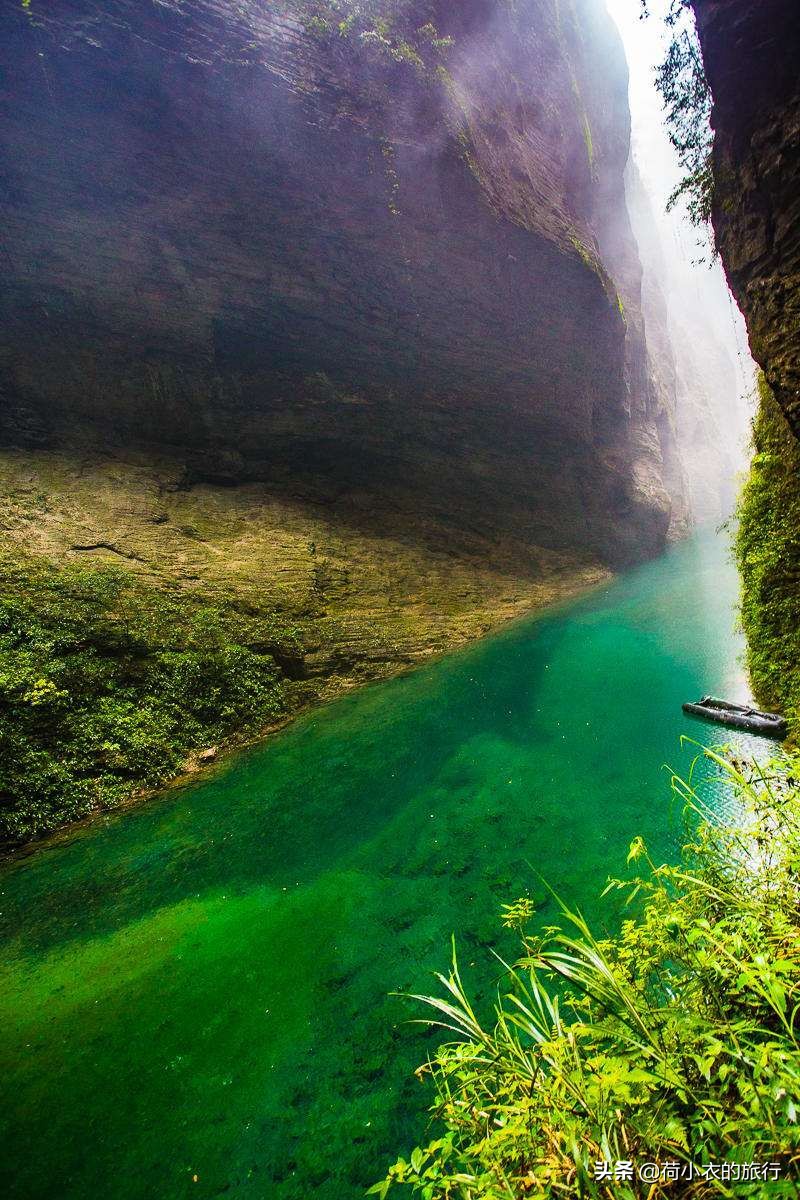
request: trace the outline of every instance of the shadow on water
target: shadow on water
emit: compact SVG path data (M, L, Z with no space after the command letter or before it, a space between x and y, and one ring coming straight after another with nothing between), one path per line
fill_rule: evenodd
M661 767L667 759L689 767L677 744L681 734L716 743L721 732L686 722L680 702L711 688L744 699L739 644L732 625L737 580L721 540L705 533L592 595L407 676L366 689L304 719L207 782L96 825L71 842L8 868L0 881L5 944L0 1021L5 1194L20 1197L240 1196L337 1200L361 1194L393 1154L424 1135L425 1094L411 1073L428 1052L426 1035L403 1023L409 1008L389 992L428 989L431 970L444 968L453 929L469 987L486 1000L497 975L489 947L514 952L498 921L500 904L529 891L548 922L556 913L536 872L602 924L616 920L596 899L608 874L621 872L632 835L644 834L659 855L675 854L681 833Z

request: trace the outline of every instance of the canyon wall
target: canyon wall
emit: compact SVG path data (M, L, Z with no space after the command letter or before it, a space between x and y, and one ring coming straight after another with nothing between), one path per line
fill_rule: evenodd
M629 140L625 61L616 33L598 0L481 0L354 4L309 0L232 4L214 0L177 4L112 0L100 7L76 0L48 5L6 5L3 16L3 269L0 433L8 445L38 450L133 448L171 455L184 466L183 485L266 482L271 493L334 506L341 521L368 528L380 512L403 537L420 538L420 516L451 529L551 548L575 547L617 564L656 552L686 512L670 399L648 358L640 309L641 272L625 209L623 176Z
M737 476L743 465L748 433L748 415L745 397L749 382L746 361L734 357L737 346L736 319L723 277L691 261L692 248L679 245L684 218L663 214L659 219L632 157L627 170L627 201L643 267L642 310L646 324L648 348L657 378L674 408L678 457L685 476L690 509L695 522L719 524L729 516L735 505Z
M626 61L601 0L275 0L63 0L2 7L2 275L0 293L0 650L15 667L0 682L0 842L24 840L173 778L314 703L475 638L501 622L606 580L609 568L655 554L686 525L685 487L675 431L674 386L650 355L641 307L642 272L624 200L629 131Z
M762 369L757 416L753 424L753 458L749 477L740 499L736 551L742 582L742 622L748 641L747 662L754 692L762 704L785 713L795 742L800 730L800 474L800 232L800 10L795 0L762 0L757 5L738 0L693 0L706 71L712 94L714 204L712 216L716 240L730 283L746 321L752 353Z
M746 319L752 355L763 369L767 381L795 436L800 436L800 136L800 10L795 0L693 0L705 68L712 94L714 200L712 216L716 239L732 290Z

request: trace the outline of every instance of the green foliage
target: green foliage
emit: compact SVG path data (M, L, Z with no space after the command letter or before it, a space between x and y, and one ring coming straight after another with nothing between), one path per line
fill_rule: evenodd
M690 220L697 225L704 225L710 220L713 196L712 150L713 136L710 123L711 96L701 56L690 0L671 0L665 19L670 32L666 55L656 73L656 85L662 97L666 113L667 131L684 174L668 201L668 210L680 201L685 202ZM643 13L647 15L647 0L641 0Z
M742 620L748 643L748 666L756 693L765 705L775 707L785 714L795 737L800 726L800 448L762 375L759 381L759 409L753 426L753 455L750 472L739 502L736 555L742 581Z
M281 678L272 653L293 636L274 621L248 616L221 600L210 603L148 585L121 568L71 566L60 570L39 557L7 553L0 555L0 838L16 841L38 836L97 807L112 807L139 789L163 783L176 773L188 750L219 740L235 730L256 730L283 709Z
M308 6L311 10L305 18L305 29L316 37L336 36L348 39L378 61L393 62L411 66L422 76L437 78L442 58L453 43L453 38L440 35L437 29L430 21L413 29L412 6L407 0L313 0Z
M528 897L522 897L510 904L502 904L502 924L508 928L520 929L535 916L536 907L535 902Z
M791 759L745 776L711 751L706 757L729 775L742 800L736 823L722 824L706 809L692 783L673 778L674 791L686 807L691 837L679 866L656 865L641 838L632 843L629 859L647 868L635 881L611 881L606 890L626 891L634 913L614 939L597 939L581 915L562 906L563 926L522 938L522 957L506 971L492 1022L481 1021L464 990L455 956L450 974L439 976L442 995L415 997L434 1010L433 1024L456 1034L419 1073L433 1078L437 1137L397 1162L372 1192L382 1197L398 1186L429 1200L497 1200L501 1197L621 1197L627 1200L673 1196L796 1196L798 1123L800 1108L800 1049L796 1027L800 998L800 919L796 890L800 861L800 790ZM595 1163L670 1164L779 1163L782 1180L727 1183L713 1176L657 1182L634 1179L610 1183L595 1178ZM513 924L523 913L511 905Z
M591 269L596 271L597 267L595 260L587 248L579 237L575 235L570 235L570 241L572 245L582 262Z

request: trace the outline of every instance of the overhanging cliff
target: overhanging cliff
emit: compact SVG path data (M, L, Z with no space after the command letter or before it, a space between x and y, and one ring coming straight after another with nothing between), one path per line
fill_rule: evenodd
M7 6L3 20L4 229L2 435L13 446L154 447L186 463L186 483L265 481L274 493L335 504L345 521L368 526L380 510L412 538L420 511L450 527L552 548L581 547L618 563L658 551L683 500L669 407L652 378L639 313L640 270L624 207L623 174L628 151L626 71L616 33L596 0L540 0L348 4L311 0L232 4L209 0L178 4L113 0L101 7L74 0L52 8L34 1L29 7Z

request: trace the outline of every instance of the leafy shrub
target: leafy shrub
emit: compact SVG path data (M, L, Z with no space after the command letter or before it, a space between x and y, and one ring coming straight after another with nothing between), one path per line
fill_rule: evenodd
M294 638L275 618L251 617L222 600L211 603L144 583L127 571L106 566L57 568L43 558L7 553L0 556L0 837L12 841L35 837L98 806L111 807L141 788L163 783L176 773L189 750L241 730L256 730L283 708L281 676L271 652Z
M796 1027L800 1000L800 790L790 762L748 779L710 751L708 756L727 771L741 795L742 807L736 824L721 824L706 810L690 782L672 781L691 815L691 839L678 866L655 865L640 838L632 844L629 860L642 859L649 871L633 882L611 881L609 888L629 889L638 909L613 940L597 940L581 915L563 908L564 928L549 928L540 936L522 936L522 957L507 970L492 1023L484 1024L463 989L455 956L441 996L417 997L436 1012L432 1022L456 1034L419 1073L433 1079L438 1137L397 1162L372 1192L382 1197L398 1186L430 1200L529 1197L792 1196L796 1196L800 1058ZM775 1164L782 1178L731 1183L700 1170L691 1179L686 1165L752 1163ZM596 1177L595 1163L657 1163L678 1180L608 1182ZM513 926L526 916L524 905L507 907L505 921Z

